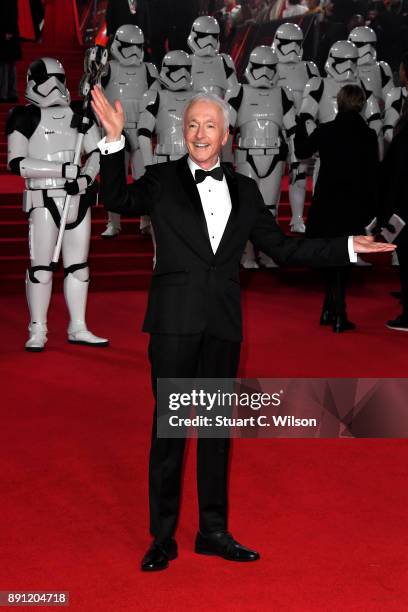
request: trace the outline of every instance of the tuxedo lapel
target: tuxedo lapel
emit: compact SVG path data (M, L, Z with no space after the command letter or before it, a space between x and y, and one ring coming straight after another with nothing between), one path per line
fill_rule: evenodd
M188 157L186 155L177 162L177 173L183 190L190 207L186 210L187 217L186 238L191 240L192 244L198 245L207 257L213 255L210 242L207 225L198 189L190 169L187 162Z
M217 250L216 254L221 253L223 248L227 245L234 232L234 227L238 217L239 203L239 195L236 177L232 164L228 163L221 163L223 168L229 191L231 200L231 211L220 243Z

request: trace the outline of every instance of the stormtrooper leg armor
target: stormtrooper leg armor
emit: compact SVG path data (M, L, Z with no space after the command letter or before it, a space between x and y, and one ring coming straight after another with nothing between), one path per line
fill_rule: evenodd
M235 155L237 171L251 178L256 181L263 197L266 206L275 217L277 216L277 209L280 193L280 189L284 163L283 161L284 155L276 154L269 154L265 151L261 149L247 150L238 148ZM245 268L251 269L259 267L256 261L254 249L252 244L248 242L241 260L241 265ZM259 255L259 260L262 265L269 268L276 267L276 265L270 257L261 252Z

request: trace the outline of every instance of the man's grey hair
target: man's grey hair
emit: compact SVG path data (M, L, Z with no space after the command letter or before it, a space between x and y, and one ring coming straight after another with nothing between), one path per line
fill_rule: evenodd
M223 114L224 122L224 128L226 132L229 128L230 123L229 114L229 105L219 96L212 93L208 93L202 92L194 95L189 101L186 105L184 109L184 118L190 108L190 107L196 103L201 101L214 103L220 108Z

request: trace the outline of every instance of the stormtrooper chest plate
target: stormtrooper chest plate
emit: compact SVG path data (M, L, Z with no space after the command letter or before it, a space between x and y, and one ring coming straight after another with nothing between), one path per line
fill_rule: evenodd
M286 64L282 63L278 64L278 77L277 85L288 88L294 100L297 112L299 110L301 105L303 93L306 84L310 77L307 72L305 62L299 62L297 63L290 63Z
M41 119L28 144L28 157L51 161L72 162L74 155L75 146L77 137L77 130L71 127L73 112L70 107L50 107L41 109Z
M137 66L122 66L119 62L112 60L110 63L110 78L108 83L105 88L106 95L111 103L116 99L120 99L122 102L128 100L141 100L145 91L149 88L146 77L146 68L144 64Z
M382 83L380 67L376 61L375 63L365 66L359 67L359 77L363 84L365 88L373 93L375 97L379 100L383 99Z
M156 120L157 145L156 150L157 154L173 154L185 152L185 147L183 133L183 112L187 103L195 93L192 91L187 91L175 92L168 90L160 90L160 105Z
M263 148L278 149L281 141L280 134L283 122L282 97L281 89L277 87L270 89L253 88L248 85L243 85L244 90L242 102L238 113L237 126L239 127L240 135L238 142L238 146L242 148Z
M224 64L222 56L218 54L214 56L198 56L194 54L190 56L192 61L192 71L193 87L196 92L201 91L208 93L214 93L223 98L228 87Z
M353 84L357 85L359 84L356 80L350 81L337 81L329 77L323 79L324 87L322 95L319 104L319 108L317 118L320 123L325 123L334 120L338 111L337 98L337 94L344 85L349 84Z

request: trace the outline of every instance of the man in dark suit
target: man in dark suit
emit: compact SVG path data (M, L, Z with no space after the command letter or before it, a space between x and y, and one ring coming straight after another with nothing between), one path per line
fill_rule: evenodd
M93 90L93 108L103 124L107 136L101 143L101 181L104 205L110 210L129 215L150 214L157 243L157 262L153 274L146 317L143 329L150 333L149 355L154 394L157 378L235 377L239 361L241 334L239 271L240 258L248 239L278 262L317 265L341 265L349 261L349 253L393 249L388 245L375 245L366 237L325 240L292 239L285 236L265 207L255 181L237 173L227 164L219 164L219 154L228 137L228 109L220 98L203 94L196 95L187 106L184 115L184 137L189 154L180 160L148 167L145 175L128 187L126 183L123 158L123 109L118 101L112 109L99 88ZM199 527L195 547L197 553L215 555L234 561L255 561L260 554L239 544L227 530L227 478L229 439L198 439L197 474L199 506ZM150 457L150 529L154 539L142 562L142 570L149 571L163 569L178 555L174 537L179 507L181 471L185 440L157 438L154 417Z

